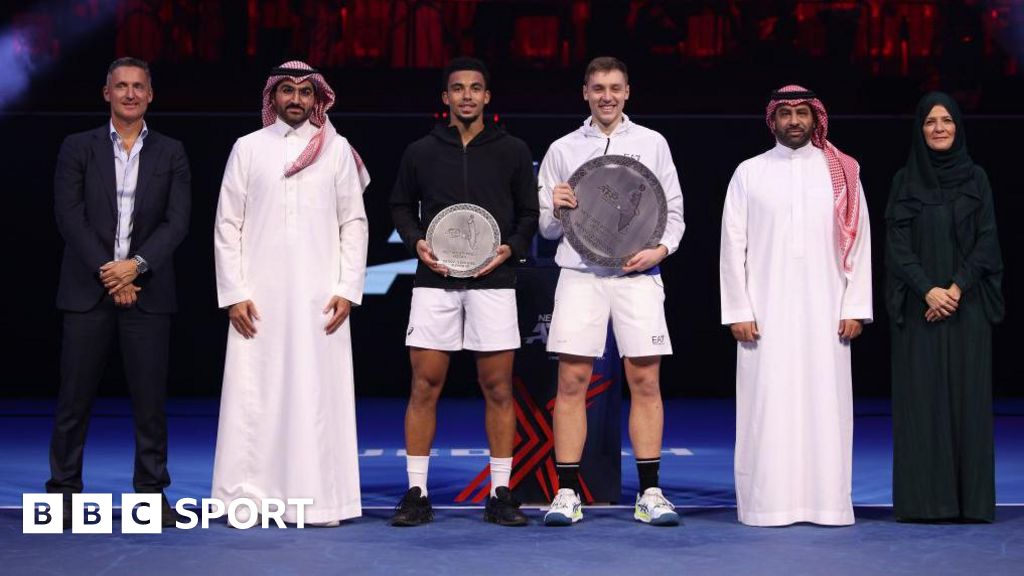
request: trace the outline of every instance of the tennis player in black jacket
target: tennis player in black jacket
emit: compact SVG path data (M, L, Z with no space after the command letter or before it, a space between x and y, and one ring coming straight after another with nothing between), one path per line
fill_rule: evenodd
M413 526L430 522L433 512L426 494L429 455L436 428L436 405L445 381L451 352L464 349L476 351L479 382L486 402L486 430L490 447L491 494L485 510L485 520L502 525L521 526L528 522L508 489L516 429L512 385L513 351L520 347L512 263L525 259L538 224L538 196L530 151L524 142L484 119L484 107L490 102L489 77L484 63L472 58L455 58L446 66L441 97L450 110L448 125L440 124L405 150L390 201L393 219L404 244L420 258L415 279L407 337L412 368L411 392L405 422L407 461L410 488L401 501L390 523L396 526ZM491 214L499 226L502 242L494 259L472 277L455 279L431 251L424 236L430 222L441 210L458 203L473 203Z

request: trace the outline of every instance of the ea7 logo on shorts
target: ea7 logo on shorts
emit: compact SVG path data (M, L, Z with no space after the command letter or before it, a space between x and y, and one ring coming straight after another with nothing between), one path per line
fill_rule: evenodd
M652 336L652 344L655 345L660 346L665 344L665 335L655 335L657 336Z

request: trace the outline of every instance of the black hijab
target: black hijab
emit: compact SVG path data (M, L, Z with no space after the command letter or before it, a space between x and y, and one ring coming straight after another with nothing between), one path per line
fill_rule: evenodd
M949 95L942 92L930 92L923 97L918 104L912 129L910 155L906 165L904 185L907 193L927 203L935 202L937 196L948 196L949 191L958 188L974 178L974 164L967 152L966 135L961 113L957 104ZM923 132L923 126L928 115L936 105L941 105L948 111L956 127L953 144L948 150L940 152L932 149L927 145ZM940 193L944 189L946 194Z

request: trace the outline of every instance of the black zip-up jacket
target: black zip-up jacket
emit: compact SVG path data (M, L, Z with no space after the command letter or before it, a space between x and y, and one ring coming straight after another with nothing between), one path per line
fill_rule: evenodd
M501 232L501 243L510 246L512 256L491 273L479 278L457 278L438 275L420 261L417 268L414 285L418 287L457 289L480 289L511 288L515 287L515 275L512 265L526 258L533 237L537 229L539 212L536 179L533 172L532 157L526 143L487 121L483 130L464 147L458 129L453 126L438 125L427 135L408 146L403 156L390 201L392 216L400 237L412 254L416 255L416 243L423 238L430 221L443 209L454 204L469 203L481 206L495 218Z

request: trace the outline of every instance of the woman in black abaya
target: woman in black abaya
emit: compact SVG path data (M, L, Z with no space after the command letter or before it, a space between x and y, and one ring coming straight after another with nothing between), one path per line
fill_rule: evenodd
M886 212L887 306L891 320L894 465L893 493L895 517L901 521L993 521L995 507L991 364L992 325L1003 318L1003 301L1000 288L1002 264L996 229L992 195L987 175L968 155L964 125L957 104L946 93L928 93L918 105L908 163L894 177Z

